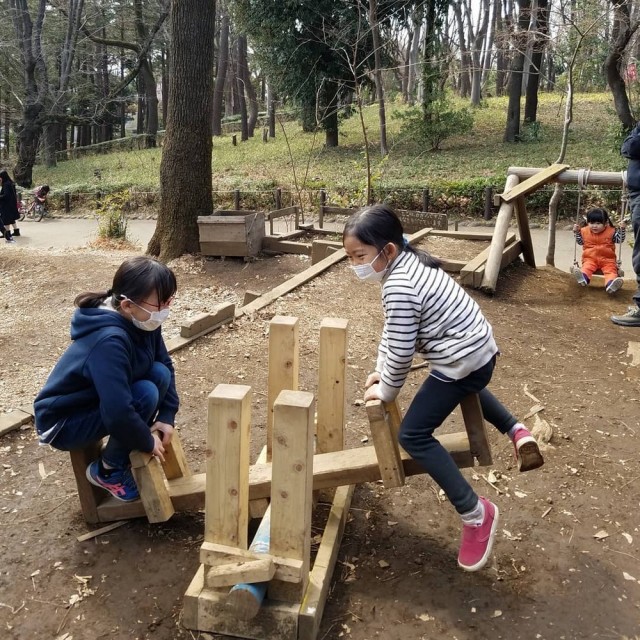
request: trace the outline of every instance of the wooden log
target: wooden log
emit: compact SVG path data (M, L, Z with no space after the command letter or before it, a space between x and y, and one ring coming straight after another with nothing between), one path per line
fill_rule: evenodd
M204 536L205 541L235 546L246 549L248 540L248 494L249 440L251 409L251 388L243 385L219 384L209 396L208 403L208 423L206 465L205 531Z
M480 402L478 394L471 394L463 399L460 404L466 431L469 440L471 453L477 459L479 464L483 466L491 465L493 461Z
M224 324L231 323L235 317L235 305L231 303L226 303L216 307L212 315L216 322L207 320L206 327L201 332L195 333L189 337L177 336L166 341L167 350L170 354L199 338L210 333Z
M280 253L304 255L311 255L312 251L312 245L309 243L295 242L284 240L274 236L264 236L262 243L262 251L270 253Z
M200 336L210 332L222 325L233 321L235 313L235 305L230 303L226 303L217 306L213 313L201 313L182 322L180 331L180 335L185 338L192 338L196 336Z
M269 330L268 371L267 400L267 461L270 462L273 442L274 405L280 393L284 390L297 390L299 377L299 329L298 318L287 316L274 316L270 322Z
M621 172L590 171L589 176L589 185L613 186L623 187L623 184ZM521 180L525 180L536 175L543 170L542 168L520 167L508 167L507 175L516 175ZM558 182L562 184L578 184L580 169L575 170L567 169L553 177L553 182Z
M509 225L513 212L513 203L503 202L496 217L496 222L491 242L489 254L485 266L485 273L481 285L481 290L491 293L495 291L498 276ZM518 182L517 176L513 175L508 175L505 187L505 192L510 191Z
M551 181L559 174L568 169L570 165L564 164L552 164L535 174L521 182L519 178L509 189L505 184L505 190L500 196L503 202L510 203L517 199L537 190L542 186ZM509 174L507 180L512 174Z
M371 400L366 403L366 409L377 458L379 464L381 477L386 488L396 487L404 485L405 479L398 443L394 432L389 423L388 414L385 410L383 404L380 400Z
M373 445L359 448L315 455L313 463L313 489L316 490L354 484L379 481L381 477L377 456ZM206 474L195 474L190 477L173 480L168 483L170 495L176 511L188 511L202 509L205 502ZM98 517L101 522L144 516L144 508L140 502L124 503L108 496L98 507ZM466 432L439 435L438 439L448 451L458 466L462 468L474 466L475 462L469 448L469 442ZM271 492L271 463L252 465L249 470L249 500L269 497ZM403 451L400 451L405 476L424 474L420 465Z
M139 451L132 451L129 456L131 463L131 469L137 485L147 518L150 523L163 522L167 521L175 512L165 481L163 470L159 460L151 454Z
M272 476L270 554L303 561L302 579L300 584L273 580L269 583L268 591L270 599L299 604L307 587L310 561L313 471L313 448L315 401L313 394L307 392L284 390L279 395L274 405L274 430Z

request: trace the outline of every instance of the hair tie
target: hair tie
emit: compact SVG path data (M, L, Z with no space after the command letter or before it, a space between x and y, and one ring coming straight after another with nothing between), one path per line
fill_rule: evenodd
M403 249L406 249L410 245L409 241L406 236L403 236Z

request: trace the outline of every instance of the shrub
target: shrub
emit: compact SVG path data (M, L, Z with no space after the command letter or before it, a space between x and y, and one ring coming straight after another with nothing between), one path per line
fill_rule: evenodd
M126 191L107 195L101 202L97 213L99 221L98 228L98 237L102 239L109 239L126 240L127 230L127 215L126 211L130 206L130 191Z

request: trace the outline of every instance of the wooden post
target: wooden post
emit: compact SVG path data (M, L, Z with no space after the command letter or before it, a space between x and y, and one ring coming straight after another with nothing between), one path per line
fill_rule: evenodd
M522 243L522 251L525 262L531 267L536 268L536 264L528 217L526 210L525 198L522 196L515 200L515 212L520 239Z
M234 197L234 208L236 211L240 210L240 191L236 188L233 193Z
M492 456L490 446L488 441L484 419L478 395L473 394L466 397L461 401L460 405L472 455L477 459L480 465L487 466L492 464Z
M69 213L71 209L70 200L70 194L67 190L64 194L64 204L65 212Z
M132 451L130 455L131 467L149 523L166 522L175 512L164 478L164 474L159 460L151 454L139 451Z
M88 465L100 456L101 444L100 440L82 449L70 450L70 456L73 470L76 482L79 500L84 518L89 523L97 523L101 521L98 514L98 505L107 495L105 491L91 484L87 479L86 472Z
M426 188L422 190L422 208L423 212L428 212L430 197L429 189L427 188Z
M237 146L237 138L236 134L233 134L231 138L233 147L234 146Z
M513 203L502 202L497 216L489 253L485 267L485 274L480 288L484 291L491 293L495 292L496 285L500 269L502 258L502 253L504 248L510 222L513 212ZM507 192L518 184L519 180L517 176L513 175L509 175L506 181L505 192Z
M298 390L299 366L298 318L285 316L276 316L270 322L269 333L267 415L267 461L271 461L273 435L274 403L282 390Z
M490 220L492 217L493 193L493 187L489 186L484 189L484 220Z
M323 227L324 215L324 211L326 204L326 192L323 188L320 191L320 203L319 214L318 225L321 230Z
M281 189L279 188L274 189L275 209L276 211L282 209ZM273 220L270 216L269 221L269 234L272 235L274 234Z
M242 385L219 384L209 396L208 405L208 428L206 462L205 527L204 541L247 549L248 528L249 441L251 410L251 387Z
M385 488L404 486L405 476L398 443L394 431L389 422L389 416L380 400L371 400L366 403L366 409L375 450L381 475Z
M316 453L324 453L343 450L344 446L344 423L346 407L346 369L348 320L336 318L323 318L320 329L317 407L317 430Z
M310 561L313 469L314 395L308 392L284 390L279 395L274 405L274 432L272 474L270 554L302 562L302 581L297 582L270 581L268 592L271 599L300 604L308 582Z
M169 480L177 478L192 476L186 459L178 432L174 430L171 441L168 445L165 445L165 461L162 465L165 477Z

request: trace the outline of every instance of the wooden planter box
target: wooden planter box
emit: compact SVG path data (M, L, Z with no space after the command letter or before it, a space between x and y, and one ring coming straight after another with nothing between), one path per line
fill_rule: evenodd
M254 257L260 252L265 234L265 215L261 212L238 211L221 215L199 216L197 220L199 229L200 248L202 255L218 256Z

